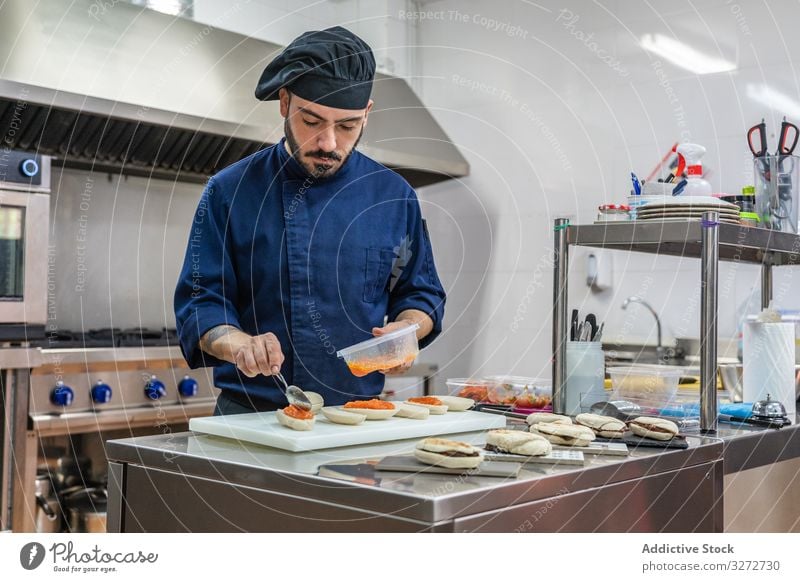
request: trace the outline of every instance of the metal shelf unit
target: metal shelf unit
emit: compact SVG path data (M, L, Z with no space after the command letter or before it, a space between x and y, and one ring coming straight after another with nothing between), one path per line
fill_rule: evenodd
M800 265L800 236L788 233L719 222L719 215L715 212L706 212L701 221L638 221L581 225L569 225L568 219L556 219L554 229L553 375L553 412L562 413L566 410L566 351L568 327L567 278L570 245L593 247L654 254L699 258L701 262L701 362L700 417L701 431L716 432L717 422L716 384L717 366L717 334L718 264L720 260L761 264L762 307L767 307L772 297L772 266Z

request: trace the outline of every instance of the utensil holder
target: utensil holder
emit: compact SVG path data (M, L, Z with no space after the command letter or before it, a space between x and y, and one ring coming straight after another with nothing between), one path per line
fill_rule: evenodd
M575 415L587 410L593 403L608 400L604 386L605 374L605 356L600 342L587 342L567 341L566 358L567 375L566 380L566 414Z
M800 178L800 171L798 165L800 157L792 155L765 156L754 159L755 204L761 227L796 234L798 230L798 204L800 200L798 186Z

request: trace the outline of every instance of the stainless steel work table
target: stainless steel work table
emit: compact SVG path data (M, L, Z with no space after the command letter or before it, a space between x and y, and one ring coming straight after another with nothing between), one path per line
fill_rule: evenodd
M412 451L415 440L303 453L292 453L189 432L109 441L109 531L638 531L723 531L724 456L727 450L736 459L746 458L750 449L768 453L768 465L787 455L800 458L800 435L794 426L779 430L720 430L718 438L690 436L688 450L639 448L628 457L587 456L585 467L526 465L517 479L427 474L375 473L362 464L359 482L319 476L319 465L352 464ZM455 437L481 444L482 434L474 433Z

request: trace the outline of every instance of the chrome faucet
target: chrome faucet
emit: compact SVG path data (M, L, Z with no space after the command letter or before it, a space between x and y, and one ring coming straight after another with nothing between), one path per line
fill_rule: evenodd
M664 347L662 345L662 331L660 319L656 311L652 307L651 305L641 298L637 296L631 296L625 299L621 307L623 310L627 309L628 305L632 303L640 303L652 314L655 319L657 328L657 344L656 353L659 360L662 361L666 359L666 355Z

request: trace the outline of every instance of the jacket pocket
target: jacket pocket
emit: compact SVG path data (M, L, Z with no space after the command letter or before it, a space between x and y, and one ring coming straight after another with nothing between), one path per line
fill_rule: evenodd
M370 247L366 249L366 257L365 274L363 296L364 301L372 303L379 301L384 295L388 293L388 285L395 254L393 250L386 248Z

